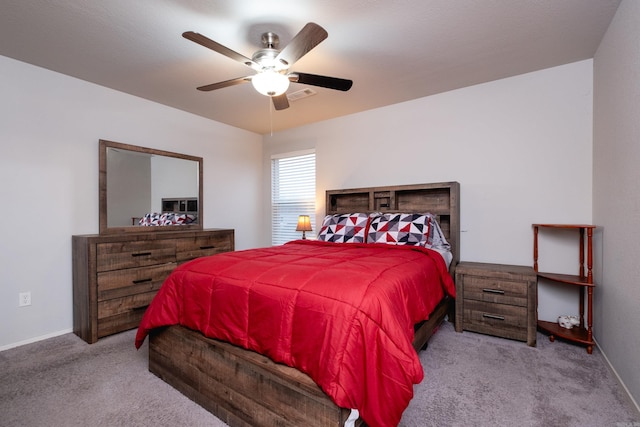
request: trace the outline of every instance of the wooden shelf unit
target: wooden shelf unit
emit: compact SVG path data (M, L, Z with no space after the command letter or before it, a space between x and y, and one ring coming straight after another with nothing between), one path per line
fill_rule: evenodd
M593 263L593 249L592 245L594 225L576 224L533 224L534 238L534 246L533 250L534 266L538 278L542 278L553 282L579 286L579 311L580 325L571 329L562 328L557 322L541 321L537 322L539 329L549 334L549 339L553 342L556 337L586 345L588 354L592 354L594 342L592 333L593 311L593 291L594 287L592 267ZM579 234L579 274L575 275L540 272L538 268L538 239L539 229L560 229L577 230ZM586 314L586 323L585 320L585 290L587 295ZM586 275L585 272L585 239L586 243Z

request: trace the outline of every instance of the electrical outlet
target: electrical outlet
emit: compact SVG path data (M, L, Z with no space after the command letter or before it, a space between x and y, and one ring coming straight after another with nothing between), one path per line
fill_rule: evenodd
M31 304L31 292L22 292L24 293L19 293L19 307L28 306L32 305Z

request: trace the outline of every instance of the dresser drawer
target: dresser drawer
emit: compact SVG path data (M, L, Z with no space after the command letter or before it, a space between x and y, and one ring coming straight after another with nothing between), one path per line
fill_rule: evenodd
M158 291L152 291L98 302L97 327L98 338L132 328L136 328L139 324L145 311Z
M518 306L489 303L479 301L465 300L464 305L464 328L467 330L515 339L526 340L527 336L528 319L527 308Z
M153 266L111 271L98 273L97 277L98 293L98 301L101 301L158 290L170 272L178 265L174 262L165 264Z
M212 255L233 250L234 232L225 230L210 234L201 236L197 236L190 238L182 238L175 240L176 252L176 259L179 264L199 257Z
M132 241L118 242L100 243L96 245L97 259L97 271L100 272L168 263L175 261L176 251L176 245L170 240L160 240L158 241Z
M524 282L511 281L498 278L482 277L470 275L464 277L464 299L490 302L494 303L514 305L526 307L528 294L527 289L527 284Z
M137 294L98 302L98 320L106 319L105 318L138 309L146 309L158 291L148 291L150 292L139 293Z

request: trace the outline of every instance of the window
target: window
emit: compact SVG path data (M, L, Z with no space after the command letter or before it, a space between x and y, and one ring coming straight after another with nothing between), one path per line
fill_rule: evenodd
M313 231L306 234L311 235L316 234L315 219L315 151L304 151L273 156L271 161L272 177L272 244L279 245L302 237L302 233L296 230L298 215L309 215Z

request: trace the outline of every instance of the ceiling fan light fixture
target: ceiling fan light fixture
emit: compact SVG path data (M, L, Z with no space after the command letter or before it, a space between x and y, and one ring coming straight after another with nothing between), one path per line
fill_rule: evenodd
M289 88L289 80L287 76L278 72L271 70L267 70L257 74L252 77L251 81L255 89L260 93L266 96L270 96L270 97L282 95Z

